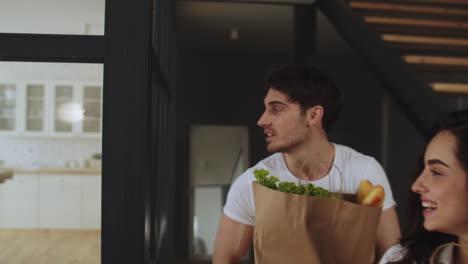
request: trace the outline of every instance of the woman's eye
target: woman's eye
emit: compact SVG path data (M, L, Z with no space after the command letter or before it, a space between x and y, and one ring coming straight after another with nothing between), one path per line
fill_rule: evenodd
M431 174L434 176L438 176L443 175L441 173L435 170L430 170Z

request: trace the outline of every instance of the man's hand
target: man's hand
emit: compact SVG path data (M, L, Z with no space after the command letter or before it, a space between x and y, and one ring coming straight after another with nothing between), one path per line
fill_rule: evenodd
M236 221L223 214L220 221L216 238L215 247L214 246L213 264L224 264L239 263L240 259L246 254L252 243L253 237L253 226L243 224Z

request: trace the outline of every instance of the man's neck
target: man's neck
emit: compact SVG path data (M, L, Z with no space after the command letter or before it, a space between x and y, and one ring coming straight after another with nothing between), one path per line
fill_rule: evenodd
M329 171L333 162L335 151L334 145L325 137L323 137L317 140L306 142L293 151L283 153L286 164L288 168L294 176L302 180L316 180L325 176Z

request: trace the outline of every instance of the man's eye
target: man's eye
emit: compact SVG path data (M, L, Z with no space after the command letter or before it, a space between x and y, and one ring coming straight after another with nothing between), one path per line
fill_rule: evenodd
M281 109L277 108L272 108L270 111L270 112L275 114L281 111Z

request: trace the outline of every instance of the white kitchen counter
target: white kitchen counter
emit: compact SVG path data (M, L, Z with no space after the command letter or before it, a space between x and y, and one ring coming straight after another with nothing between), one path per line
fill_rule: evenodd
M14 169L10 170L13 176L0 185L0 209L1 215L0 228L30 228L53 229L99 229L101 222L101 197L102 183L101 170L97 168L63 168Z

